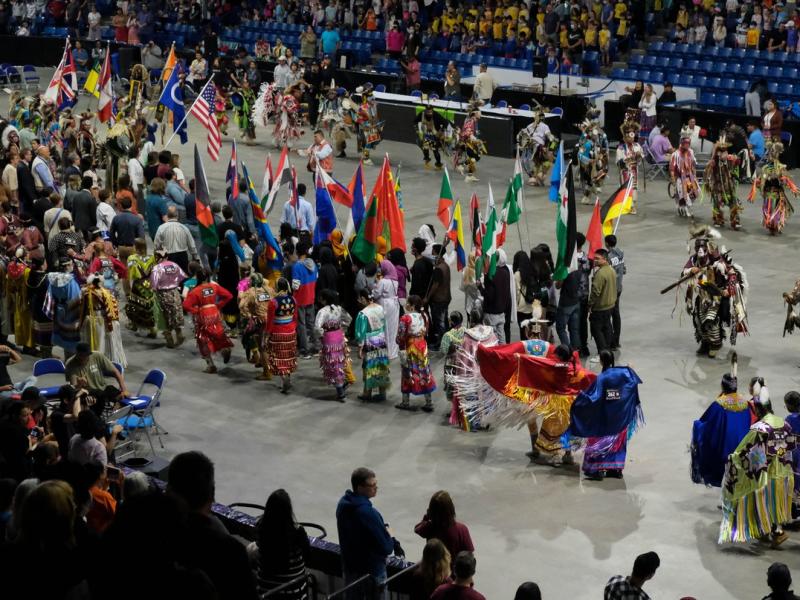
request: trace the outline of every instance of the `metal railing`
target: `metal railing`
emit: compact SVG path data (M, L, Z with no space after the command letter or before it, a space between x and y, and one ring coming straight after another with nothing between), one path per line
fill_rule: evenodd
M266 600L270 598L280 598L286 590L290 590L294 591L304 583L307 585L307 597L311 600L316 600L317 596L317 582L315 577L311 573L306 573L287 582L260 595L260 600Z
M409 597L409 577L412 571L417 567L414 563L401 570L390 577L386 580L387 596L388 600L407 600Z
M326 596L324 600L371 600L379 598L380 591L383 586L379 586L371 576L367 574L359 578L342 588Z

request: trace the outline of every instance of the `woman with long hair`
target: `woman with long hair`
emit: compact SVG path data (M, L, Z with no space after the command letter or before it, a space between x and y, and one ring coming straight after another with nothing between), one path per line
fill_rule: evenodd
M383 307L386 319L387 354L390 360L397 358L399 350L396 340L400 315L400 308L398 296L399 284L399 277L396 269L391 261L384 259L380 264L373 292L374 299Z
M355 339L359 346L359 356L362 360L363 393L358 398L366 403L373 399L372 391L378 389L378 401L384 401L386 397L386 391L390 383L389 361L387 352L386 333L386 320L383 307L375 301L370 289L362 289L359 294L359 303L363 307L357 315L355 323Z
M422 558L411 573L411 581L409 593L410 600L428 600L435 589L440 585L447 582L451 572L451 555L447 548L439 539L434 538L427 541L422 554Z
M198 285L188 294L183 302L183 309L194 316L195 336L200 355L204 358L207 364L204 372L211 374L216 373L217 369L213 361L212 355L217 352L221 352L225 365L229 362L233 344L226 334L222 320L220 310L233 299L232 294L222 286L209 280L210 274L205 269L201 269L196 275Z
M431 497L427 511L422 520L416 525L414 530L419 536L429 540L435 538L442 541L448 550L451 556L457 556L460 551L474 552L474 546L468 529L466 525L456 520L456 514L453 500L447 491L439 490Z
M351 317L339 304L338 292L331 289L324 289L321 294L321 302L323 306L317 313L315 321L315 330L321 341L320 365L325 381L335 387L337 393L336 400L343 403L345 399L346 369L350 359L345 332L351 321Z
M394 407L403 410L417 410L410 403L410 395L422 395L425 399L425 403L421 410L432 413L433 409L431 394L436 388L436 383L430 367L426 337L428 329L428 324L425 318L421 313L422 305L422 299L416 295L412 295L407 298L406 309L406 314L400 319L397 336L397 342L400 349L401 375L401 385L402 401Z
M305 560L309 550L309 541L305 530L295 519L290 497L284 489L279 489L269 494L264 511L256 526L257 539L247 547L250 563L256 577L259 594L264 594L305 574ZM275 596L283 600L303 600L307 598L307 583L304 579L295 585L290 586Z

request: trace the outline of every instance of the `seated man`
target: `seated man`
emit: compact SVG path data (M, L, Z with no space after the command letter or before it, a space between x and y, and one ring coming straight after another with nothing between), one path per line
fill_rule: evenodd
M664 163L668 162L670 157L674 150L668 138L670 131L668 126L664 125L656 136L654 136L650 149L653 157L656 163Z
M77 389L88 391L90 398L88 402L91 410L101 418L110 402L112 406L117 400L129 396L124 379L122 374L105 355L99 352L92 352L88 343L81 342L76 345L76 354L65 363L65 375L68 382ZM118 383L118 388L106 384L105 376L112 376Z

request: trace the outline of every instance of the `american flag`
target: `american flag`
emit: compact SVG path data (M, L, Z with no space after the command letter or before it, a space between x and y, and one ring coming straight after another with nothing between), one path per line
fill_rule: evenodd
M214 161L218 160L221 146L221 137L215 114L214 106L216 95L216 86L210 81L204 88L202 92L191 107L190 111L200 122L207 130L207 150L210 156Z

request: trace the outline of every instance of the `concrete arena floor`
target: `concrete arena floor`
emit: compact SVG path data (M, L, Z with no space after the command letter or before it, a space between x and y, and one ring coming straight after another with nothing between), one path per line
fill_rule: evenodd
M441 391L435 392L435 414L399 412L392 407L399 397L399 364L393 364L394 388L386 405L363 405L355 399L358 389L351 389L346 404L332 402L334 392L321 381L317 360L301 361L290 396L278 394L278 382L255 382L255 369L246 362L238 340L232 361L216 375L207 375L190 335L181 349L168 352L159 341L123 334L130 365L125 375L134 390L149 367L164 368L168 377L159 419L167 429L165 458L190 449L205 451L216 464L218 501L263 502L271 491L282 486L292 495L298 519L322 523L336 540L335 507L354 467L364 465L375 469L381 487L375 502L413 561L419 558L424 542L412 532L434 490L447 489L454 498L459 518L470 527L479 563L475 587L491 599L511 598L521 581L538 581L546 598L598 598L609 576L629 572L636 554L657 550L663 565L645 590L654 598L756 598L766 594L765 571L772 561L783 561L798 573L800 548L796 534L778 551L756 546L717 547L719 492L690 483L688 447L692 423L718 393L720 376L728 370L727 344L717 360L696 357L692 329L674 294L658 295L660 288L675 280L686 259L687 223L676 216L663 181L651 182L640 196L639 215L624 217L618 234L628 267L622 299L623 333L620 363L632 363L644 381L640 391L648 425L630 442L625 479L583 483L576 471L531 465L523 453L529 449L527 431L501 430L468 434L442 424L447 405ZM759 224L759 205L745 205L742 232L723 231L724 241L748 273L751 335L738 341L740 382L756 374L766 377L779 415L784 413L782 394L800 385L796 354L800 339L781 338L784 310L780 294L795 283L799 218L795 214L781 238L770 238ZM423 170L419 148L406 144L383 142L376 163L386 151L401 170L408 242L423 222L433 222L441 175ZM545 189L526 187L526 220L521 223L527 249L544 240L554 248L554 206L547 201ZM514 164L509 160L485 157L480 163L477 191L485 207L489 181L500 204ZM239 145L239 155L259 181L267 151L279 156L262 130L256 146ZM231 144L227 137L218 163L205 162L214 199L224 201L224 177ZM192 146L174 143L170 149L181 153L187 177L192 175ZM454 173L454 192L467 208L472 189ZM335 177L348 182L356 160L336 160ZM190 118L190 139L204 150L205 132ZM453 309L464 309L458 276L453 274ZM512 228L507 241L509 260L520 247L519 234ZM585 231L592 207L579 206L578 230ZM304 159L294 158L301 179L310 185ZM618 181L615 169L602 191L604 200ZM695 208L701 221L710 222L710 205ZM367 187L371 188L378 167L366 167ZM14 374L29 373L32 362L27 356ZM437 379L441 378L442 360L433 359ZM279 219L280 206L270 216L274 226Z

